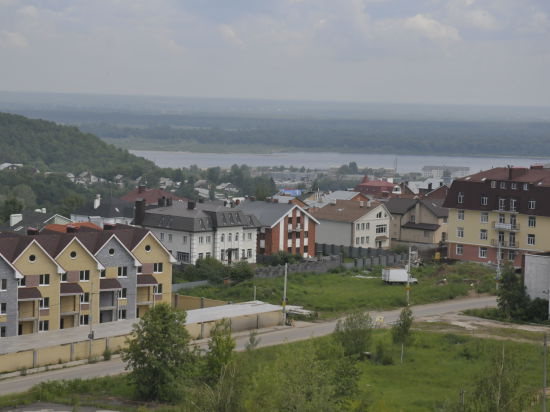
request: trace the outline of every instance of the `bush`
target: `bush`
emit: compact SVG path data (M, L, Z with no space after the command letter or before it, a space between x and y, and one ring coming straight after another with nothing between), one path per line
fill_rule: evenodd
M378 340L375 351L372 357L372 362L376 364L383 365L391 365L394 363L391 351L389 343L382 340Z
M372 335L373 323L369 314L364 312L356 312L348 315L343 321L339 320L337 323L334 335L337 341L339 341L344 349L344 353L346 356L359 355L368 349Z
M230 269L230 278L234 281L238 283L246 280L254 278L254 271L252 267L248 262L244 261L240 261L232 266Z
M189 265L184 272L184 276L186 279L203 280L208 280L213 283L222 283L225 278L229 277L230 268L211 256L206 258L197 260L196 265Z
M106 348L103 353L103 357L105 361L106 361L110 360L112 356L112 352L109 347L106 347Z

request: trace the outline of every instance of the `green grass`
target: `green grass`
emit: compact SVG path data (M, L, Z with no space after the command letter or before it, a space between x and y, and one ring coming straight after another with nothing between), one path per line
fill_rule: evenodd
M343 273L308 274L293 274L288 276L287 296L291 305L301 305L308 309L317 311L322 318L330 318L358 309L380 310L405 306L407 294L403 285L387 285L380 279L357 279L354 272ZM419 279L419 284L411 287L411 304L421 304L435 302L465 296L471 291L486 283L487 278L492 279L494 275L491 269L470 264L432 265L415 270L413 275ZM232 286L203 287L187 290L181 293L209 298L236 302L253 300L253 287L256 286L257 299L276 304L281 304L283 285L283 277L254 279ZM479 284L471 286L471 279L479 280ZM437 284L444 278L448 279L445 284ZM480 291L492 291L489 287Z
M437 411L445 402L456 401L461 388L465 389L467 397L473 390L474 381L480 374L488 371L490 360L494 353L500 353L503 347L506 353L514 354L520 362L523 388L535 392L540 387L542 368L542 353L540 345L475 338L446 333L413 332L413 343L406 347L404 364L399 364L399 346L391 344L388 330L378 330L374 333L372 348L379 341L383 341L391 353L394 363L390 365L376 365L367 360L359 361L360 375L359 389L370 401L372 407L368 410L377 412L392 411L420 412ZM127 378L123 376L100 378L84 381L55 382L42 384L23 394L0 398L0 408L32 403L38 400L76 405L89 405L126 411L138 409L176 410L168 406L137 403L133 400ZM275 346L237 355L259 365L272 362L283 346ZM330 340L329 336L314 340L321 345ZM288 344L295 348L309 343L299 342Z

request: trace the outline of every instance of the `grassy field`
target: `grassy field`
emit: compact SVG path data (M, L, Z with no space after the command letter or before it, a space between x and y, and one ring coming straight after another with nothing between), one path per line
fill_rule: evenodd
M399 364L399 347L390 343L389 331L377 330L374 335L373 347L381 340L393 357L393 364L377 365L367 360L359 361L359 390L371 406L368 410L379 412L389 411L418 412L441 411L444 405L457 400L460 389L464 389L467 397L473 392L475 379L489 370L491 356L503 350L517 358L520 365L522 388L534 394L540 385L542 370L542 351L540 345L481 339L453 334L414 332L413 343L406 347L404 364ZM0 408L41 401L56 402L72 405L91 405L120 410L172 410L178 410L167 406L134 403L131 397L131 390L124 375L83 381L72 381L65 383L47 383L34 388L30 393L0 398ZM282 345L239 354L258 364L259 369L263 363L272 363L278 353L284 350ZM331 336L313 340L320 345L327 343ZM296 350L309 342L287 344Z
M380 310L404 306L406 301L405 287L401 285L387 285L380 279L367 279L357 278L355 272L345 272L341 273L313 274L297 274L289 275L287 290L289 304L303 306L308 309L317 311L322 318L330 318L358 309ZM419 284L411 287L411 304L421 304L445 300L468 295L471 291L484 292L492 292L494 273L492 269L485 266L466 263L452 265L431 265L415 269L413 275L419 279ZM257 299L276 304L281 304L283 287L283 278L264 278L247 281L233 286L205 287L185 290L185 294L235 302L252 300L254 286L256 286ZM371 275L380 276L379 272L374 271Z

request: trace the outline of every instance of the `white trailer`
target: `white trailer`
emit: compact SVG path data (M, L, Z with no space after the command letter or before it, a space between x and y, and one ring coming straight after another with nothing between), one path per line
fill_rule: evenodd
M409 275L406 269L396 268L385 268L382 272L382 280L386 283L393 284L391 283L406 284L408 280L410 284L415 284L419 282L416 278L412 277L409 278Z

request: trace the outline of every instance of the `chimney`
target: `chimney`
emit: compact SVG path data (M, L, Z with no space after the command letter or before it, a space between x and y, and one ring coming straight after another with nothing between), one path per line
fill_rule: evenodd
M96 194L94 201L93 208L96 209L100 206L101 202L101 196L100 194Z
M158 199L158 207L165 207L166 205L166 199L164 196Z
M139 199L135 201L134 216L134 225L138 226L142 226L144 221L145 215L145 200L143 199Z
M39 233L38 229L32 227L28 227L26 233L27 231L27 235L31 236L36 235L40 234Z
M364 206L364 201L360 201L359 204L359 205L362 209Z
M23 217L22 214L11 214L10 217L10 227L15 225L21 221L22 221Z
M238 206L240 203L240 199L236 199L235 202L236 205Z
M433 187L431 182L430 184L429 182L428 187L428 191L432 191L432 187Z
M79 228L76 226L72 225L68 224L70 225L66 225L66 232L69 233L74 233L78 232Z
M116 224L109 223L105 223L103 226L103 229L106 230L115 230L116 228Z
M188 210L192 210L195 209L196 203L193 201L188 201L187 206Z
M138 193L140 193L140 194L145 192L146 188L145 185L139 185L138 188Z
M168 206L172 206L173 202L173 200L170 196L170 198L167 198L166 201L166 205Z
M204 199L203 198L199 198L198 203L204 203Z

